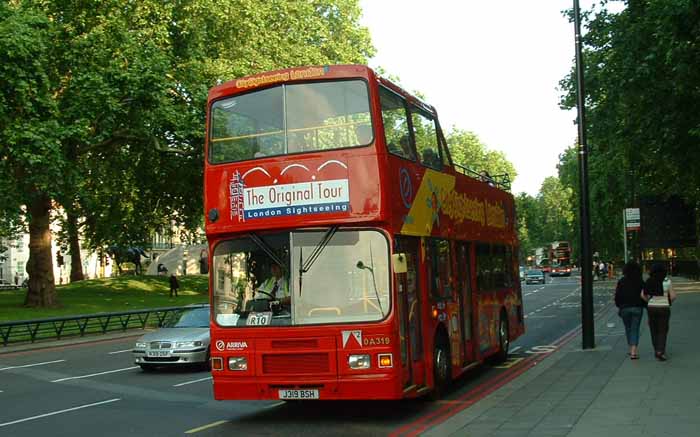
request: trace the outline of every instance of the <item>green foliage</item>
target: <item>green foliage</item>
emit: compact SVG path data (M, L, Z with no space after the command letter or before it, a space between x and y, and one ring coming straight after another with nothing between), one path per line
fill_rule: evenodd
M583 41L585 45L584 53L587 124L588 129L591 226L594 249L606 258L622 256L622 209L639 205L640 196L678 194L691 204L700 205L700 171L689 163L698 162L700 155L700 68L700 4L683 0L662 1L656 0L629 0L621 13L613 14L603 9L589 17ZM568 108L575 106L576 90L573 72L560 83L566 93L561 104ZM572 167L572 155L564 155L560 167L567 179L564 184L575 189Z
M512 163L508 161L504 153L499 151L489 150L486 145L482 143L476 134L453 127L446 135L446 138L453 162L476 172L485 170L491 175L508 174L512 182L518 176Z
M208 89L219 82L266 70L309 64L364 63L373 52L367 30L359 25L360 11L357 0L270 1L240 0L105 0L97 2L77 2L69 0L18 0L0 3L0 84L0 202L0 229L13 228L31 220L23 208L34 199L51 199L53 207L58 206L80 218L78 227L91 247L140 244L155 231L165 231L178 224L193 233L202 223L202 179L205 109ZM42 265L41 270L49 272L52 266Z

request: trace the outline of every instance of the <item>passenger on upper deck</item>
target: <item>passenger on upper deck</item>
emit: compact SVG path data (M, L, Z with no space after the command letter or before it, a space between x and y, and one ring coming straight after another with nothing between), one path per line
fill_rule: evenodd
M433 149L427 148L422 152L422 163L427 166L436 169L441 169L441 163L439 157Z

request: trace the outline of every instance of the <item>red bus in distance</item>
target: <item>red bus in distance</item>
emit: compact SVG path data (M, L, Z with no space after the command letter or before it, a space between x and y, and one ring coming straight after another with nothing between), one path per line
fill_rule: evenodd
M208 102L205 177L206 231L210 249L211 331L212 373L215 399L401 399L442 392L454 378L493 355L505 360L510 343L525 331L518 269L514 203L506 175L476 174L453 164L434 109L362 65L305 67L263 73L222 84L210 90Z

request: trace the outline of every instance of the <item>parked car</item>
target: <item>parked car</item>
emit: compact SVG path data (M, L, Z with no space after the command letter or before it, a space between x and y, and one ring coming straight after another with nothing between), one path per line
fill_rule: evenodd
M539 283L545 284L545 275L543 271L535 269L531 269L526 272L525 276L525 280L526 284Z
M153 332L144 335L137 339L132 353L136 364L140 366L144 371L150 371L160 366L187 365L197 364L205 366L209 365L210 334L209 330L210 310L208 305L203 306L199 305L186 309L166 323L164 327Z

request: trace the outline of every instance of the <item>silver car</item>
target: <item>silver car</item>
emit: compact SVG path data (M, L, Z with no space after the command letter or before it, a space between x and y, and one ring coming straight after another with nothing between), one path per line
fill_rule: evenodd
M156 331L141 336L136 342L133 350L134 362L145 371L150 371L159 366L185 365L196 364L209 366L210 333L209 328L209 305L205 306L197 306L186 310L169 320L164 327Z

